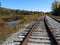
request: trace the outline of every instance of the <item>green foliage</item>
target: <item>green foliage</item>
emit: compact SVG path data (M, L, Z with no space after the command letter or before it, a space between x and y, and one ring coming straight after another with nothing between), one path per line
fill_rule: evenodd
M52 10L53 8L52 15L60 16L60 2L53 2L52 5Z

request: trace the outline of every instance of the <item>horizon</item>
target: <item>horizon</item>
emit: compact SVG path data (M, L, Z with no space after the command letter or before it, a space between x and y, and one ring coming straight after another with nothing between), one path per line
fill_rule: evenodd
M48 12L46 11L50 12L51 11L51 7L53 0L47 0L49 1L45 0L26 0L28 1L24 0L15 0L17 1L11 0L2 0L0 1L1 3L1 7L12 9L14 9L24 10L33 11L39 11ZM31 3L30 4L30 2L31 2Z

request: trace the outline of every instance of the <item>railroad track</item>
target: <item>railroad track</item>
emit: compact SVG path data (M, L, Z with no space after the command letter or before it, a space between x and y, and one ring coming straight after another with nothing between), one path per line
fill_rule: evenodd
M50 17L60 23L60 19L56 18L52 16L48 16Z
M56 27L53 26L56 24L52 25L54 24L50 24L52 23L51 20L54 20L47 16L43 16L39 18L32 22L28 24L26 25L28 26L26 26L18 32L15 34L13 35L15 36L10 37L7 41L2 44L3 45L59 45L59 40L55 37L58 36L57 34L56 36L56 32L55 34L54 31L56 31ZM58 35L60 33L57 33ZM50 21L48 20L51 19ZM59 36L60 36L60 35L59 35Z
M55 39L57 43L57 45L60 45L60 21L56 19L55 20L52 16L51 18L48 16L46 16L46 20L49 22L46 22L46 23L48 26L51 32ZM50 20L48 20L48 19L49 19Z

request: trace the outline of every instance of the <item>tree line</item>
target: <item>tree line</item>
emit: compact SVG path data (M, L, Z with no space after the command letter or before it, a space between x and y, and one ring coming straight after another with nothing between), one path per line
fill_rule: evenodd
M52 15L59 16L60 16L60 2L53 2L52 5Z
M36 14L40 14L45 12L34 11L30 11L17 9L16 10L14 9L9 9L1 7L0 8L0 15L4 15L2 16L6 15L4 16L13 15L27 15Z

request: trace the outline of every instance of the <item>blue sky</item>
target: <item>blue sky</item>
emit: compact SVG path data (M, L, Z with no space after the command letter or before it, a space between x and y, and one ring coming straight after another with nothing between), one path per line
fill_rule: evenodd
M2 2L2 7L14 9L16 9L27 10L38 11L47 11L51 10L51 3L55 0L0 0L1 4Z

